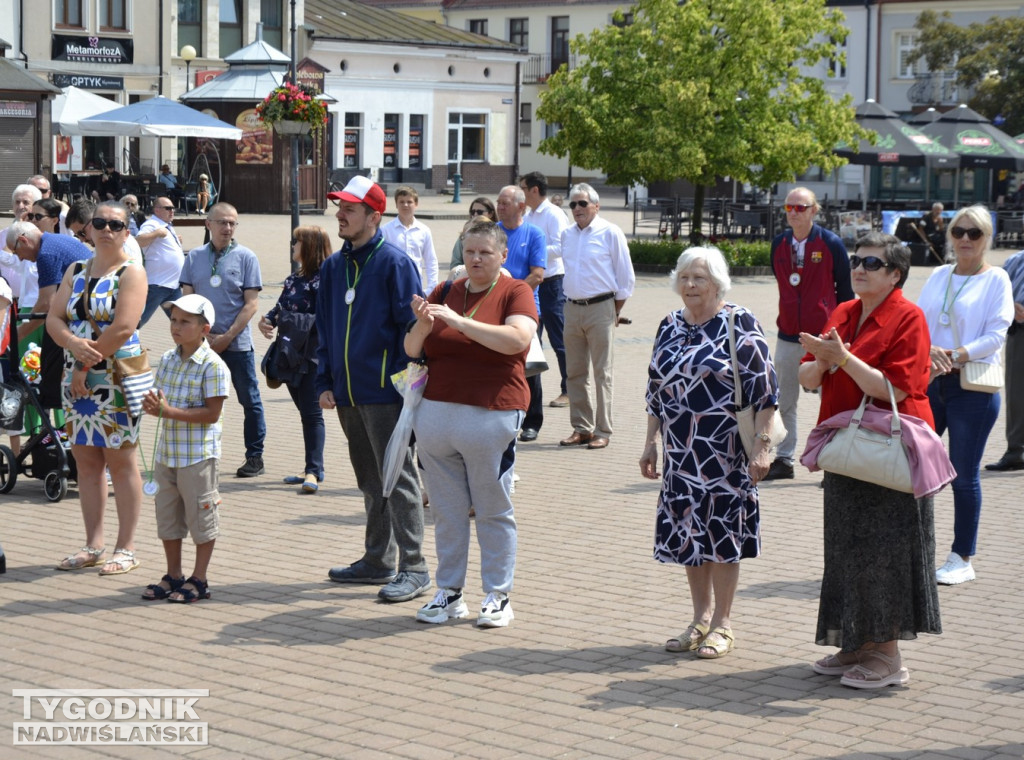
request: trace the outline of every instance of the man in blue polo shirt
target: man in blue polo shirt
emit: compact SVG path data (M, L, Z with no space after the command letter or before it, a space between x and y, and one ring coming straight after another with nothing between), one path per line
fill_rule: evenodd
M502 188L498 196L496 207L499 225L506 233L508 252L504 267L514 278L523 280L533 289L538 313L541 309L537 289L543 280L547 259L547 243L545 234L540 228L523 221L526 205L525 192L518 186L510 185ZM526 378L530 391L530 401L518 440L527 442L536 440L543 422L543 402L540 374Z

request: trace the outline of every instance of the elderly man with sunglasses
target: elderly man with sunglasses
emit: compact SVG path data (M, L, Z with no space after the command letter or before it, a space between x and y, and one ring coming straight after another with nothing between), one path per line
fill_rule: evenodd
M789 229L774 238L771 249L771 264L780 291L777 340L774 359L779 385L779 409L788 432L764 480L791 479L795 476L793 466L797 443L797 407L800 390L798 375L801 360L805 353L799 342L800 332L818 336L837 304L853 299L849 256L839 236L813 222L819 208L814 192L800 186L790 191L786 198L785 207Z
M182 294L179 281L185 257L180 238L173 226L175 206L169 197L158 197L152 208L152 214L142 225L136 237L145 254L144 264L149 285L147 299L139 326L145 325L159 306L165 302L177 300Z
M589 184L581 183L571 187L569 204L574 222L562 233L561 246L565 272L563 282L566 299L563 336L566 354L566 370L572 434L560 442L561 447L586 445L588 449L602 449L608 447L612 430L612 382L614 329L624 303L632 294L635 278L627 242L622 230L599 216L599 196ZM597 407L590 400L589 389L591 364L593 368Z

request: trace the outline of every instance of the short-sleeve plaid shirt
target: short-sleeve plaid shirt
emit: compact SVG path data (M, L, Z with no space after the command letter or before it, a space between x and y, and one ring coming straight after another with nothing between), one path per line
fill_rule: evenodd
M168 350L162 357L156 373L155 386L165 393L169 405L179 408L194 408L204 406L207 398L228 397L230 373L226 364L205 339L199 348L186 360L181 359L179 346ZM221 421L211 424L195 424L163 419L161 437L157 448L156 461L171 468L185 467L212 458L219 458L221 451Z

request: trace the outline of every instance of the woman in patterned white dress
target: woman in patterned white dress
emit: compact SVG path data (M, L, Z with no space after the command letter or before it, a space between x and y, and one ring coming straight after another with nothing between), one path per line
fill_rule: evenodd
M639 463L642 474L649 479L663 478L657 513L655 559L685 566L694 610L693 620L684 632L666 642L666 650L675 652L695 651L698 657L709 659L726 655L734 646L730 615L739 576L739 560L759 556L760 542L757 484L766 475L771 463L770 434L778 391L777 378L761 326L749 311L725 302L724 295L730 287L727 263L716 248L690 248L682 253L671 276L672 286L681 295L685 308L669 315L660 325L650 363L647 396L648 423L645 447ZM739 439L729 343L729 310L735 311L735 334L743 402L754 405L757 437L752 458L748 458ZM658 472L657 441L663 440L662 475Z
M86 544L79 551L64 558L56 567L62 570L75 570L102 564L100 575L126 574L140 565L134 554L135 533L141 509L142 480L137 463L136 447L140 420L129 416L121 390L114 381L108 357L137 355L141 350L136 330L148 291L145 269L129 262L123 246L128 235L128 211L121 203L113 201L100 204L86 230L96 249L86 278L87 262L79 262L68 269L52 303L45 325L51 336L66 351L62 392L69 439L77 467L81 507L86 531ZM118 520L118 536L113 555L104 562L104 515L108 491L105 472L108 468L114 486ZM98 336L89 319L90 315L100 328Z

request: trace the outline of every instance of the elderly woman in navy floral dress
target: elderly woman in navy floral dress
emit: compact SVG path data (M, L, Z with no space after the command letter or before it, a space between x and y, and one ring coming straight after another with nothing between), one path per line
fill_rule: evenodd
M777 377L762 329L751 312L723 300L730 287L728 266L716 248L690 248L682 253L671 276L673 288L681 295L685 307L668 315L659 327L650 365L647 395L648 424L645 448L639 462L643 477L663 480L658 505L654 554L657 561L685 565L694 611L693 621L682 633L666 642L668 652L695 651L699 658L714 659L725 655L735 646L730 614L739 579L739 560L758 556L760 549L759 510L756 484L766 475L771 463L770 434L778 391ZM734 312L734 328L743 404L754 406L756 440L751 458L745 453L739 435L734 398L735 383L730 356L729 313ZM662 474L658 473L657 441L663 440Z
M292 260L298 264L298 270L286 278L278 302L258 323L258 328L267 339L272 338L284 314L315 314L320 276L320 266L331 253L330 237L323 228L316 226L304 226L294 229L292 240ZM300 485L302 493L316 493L324 477L324 456L325 428L322 413L314 386L315 370L302 373L298 382L287 382L287 389L299 412L302 426L305 452L304 475L284 477L285 484ZM306 337L314 342L318 339L313 327ZM307 355L313 354L296 345L296 349ZM309 345L308 349L315 349L315 345Z

